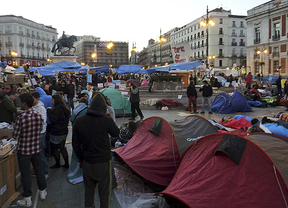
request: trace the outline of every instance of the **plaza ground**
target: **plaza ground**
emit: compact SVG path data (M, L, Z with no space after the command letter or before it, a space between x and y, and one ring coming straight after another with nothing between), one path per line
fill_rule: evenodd
M47 189L48 195L46 200L42 201L37 196L37 187L35 178L32 179L33 183L33 193L32 197L33 203L32 207L45 208L80 208L84 207L84 184L82 183L74 185L70 184L67 180L68 170L64 168L50 170L49 174L50 176L47 180ZM156 110L156 107L151 107L143 106L142 111L145 117L144 119L153 116L158 116L163 118L169 122L175 120L183 119L187 116L191 115L188 111L184 111L184 107L171 108L170 110L166 111ZM259 120L263 118L263 116L272 117L280 112L283 112L286 108L282 106L276 106L278 107L258 108L253 108L253 112L246 112L238 113L239 115L243 115L252 118L258 118ZM236 114L209 114L207 113L203 114L197 114L208 119L214 119L218 121L224 116L227 117L233 116ZM72 128L70 123L69 126L69 132L66 145L70 159L72 152L72 146L71 142L72 136ZM121 207L112 191L111 204L111 208L121 208ZM129 118L117 118L116 121L118 126L124 123L127 123ZM96 193L95 198L95 203L96 207L99 207L99 199ZM11 207L15 206L17 200L22 198L21 193L16 200L12 202ZM49 158L49 164L52 165L54 164L54 158ZM22 193L22 186L20 186L17 191L18 192ZM198 109L199 113L202 109Z

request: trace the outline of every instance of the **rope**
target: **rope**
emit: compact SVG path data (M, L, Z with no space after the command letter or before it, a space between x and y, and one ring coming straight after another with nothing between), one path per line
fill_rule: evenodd
M285 196L281 187L277 174L275 165L273 165L274 173L277 180L278 185L282 195L284 201L286 206L286 208L288 208L287 202L285 198Z

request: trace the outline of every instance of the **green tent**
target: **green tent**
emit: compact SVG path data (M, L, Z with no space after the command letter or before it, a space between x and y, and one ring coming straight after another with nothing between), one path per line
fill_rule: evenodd
M131 109L131 105L127 98L123 95L117 90L112 88L105 88L99 91L108 97L111 101L112 106L115 112L115 116L118 117L131 117L132 115Z

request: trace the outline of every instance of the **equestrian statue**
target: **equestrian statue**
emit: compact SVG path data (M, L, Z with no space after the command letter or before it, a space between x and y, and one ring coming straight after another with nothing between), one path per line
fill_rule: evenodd
M72 49L74 49L74 53L76 52L76 48L73 45L74 42L78 40L77 39L76 36L72 35L73 36L68 37L65 35L65 31L63 31L62 37L55 43L51 51L55 55L57 55L56 52L61 52L61 55L70 55L71 48Z

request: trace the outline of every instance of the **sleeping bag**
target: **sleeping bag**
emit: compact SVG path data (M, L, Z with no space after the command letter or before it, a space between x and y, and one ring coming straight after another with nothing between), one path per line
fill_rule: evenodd
M288 129L284 127L279 125L276 123L267 123L262 125L266 127L272 132L270 133L276 134L282 136L286 138L288 138Z

